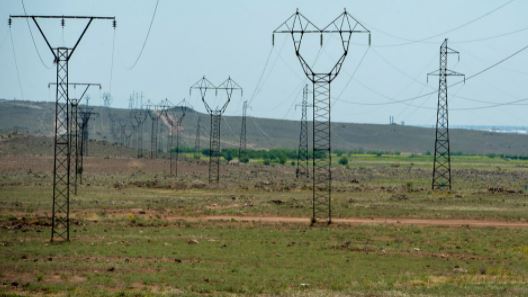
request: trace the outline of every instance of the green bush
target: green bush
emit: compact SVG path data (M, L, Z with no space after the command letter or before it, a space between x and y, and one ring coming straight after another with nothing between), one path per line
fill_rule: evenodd
M340 158L338 162L339 164L344 166L348 165L348 158L344 156Z

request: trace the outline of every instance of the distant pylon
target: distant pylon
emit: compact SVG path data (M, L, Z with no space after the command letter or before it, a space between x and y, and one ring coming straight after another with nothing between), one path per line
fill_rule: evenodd
M447 40L446 38L440 47L440 68L433 72L427 74L428 78L430 75L439 77L437 115L434 154L434 161L432 177L432 190L451 190L452 186L450 148L449 133L448 110L448 95L447 76L465 76L465 75L448 69L448 54L455 54L460 56L459 52L448 47Z
M308 137L308 129L307 114L309 91L309 86L305 85L303 89L303 97L301 107L302 110L301 115L300 127L299 142L296 167L296 177L309 177L309 162L310 158L309 154Z
M198 158L200 155L201 154L200 149L200 136L201 130L200 132L201 126L201 122L200 117L198 113L196 113L197 117L197 123L195 140L194 155L195 158Z
M243 102L243 108L241 123L240 143L239 145L238 156L239 162L243 162L247 161L247 131L246 127L247 111L248 106L247 101L247 100Z
M210 116L210 135L209 158L209 183L219 183L220 171L220 161L221 151L220 132L221 118L231 100L234 91L240 91L242 97L242 88L233 80L229 77L224 82L217 86L214 85L204 77L190 87L190 91L196 89L200 91L203 104ZM226 92L226 100L220 105L212 106L205 100L205 96L208 90L214 90L217 96L219 90Z

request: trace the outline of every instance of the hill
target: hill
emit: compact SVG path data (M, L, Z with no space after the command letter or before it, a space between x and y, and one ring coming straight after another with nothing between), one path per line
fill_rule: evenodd
M418 153L432 152L434 143L434 129L410 126L348 123L333 123L332 130L333 149ZM0 132L5 134L15 131L26 134L48 137L53 136L54 104L49 102L19 101L0 100ZM498 133L460 129L451 129L451 144L452 152L474 154L499 154L528 156L528 136L516 134ZM288 148L295 148L298 142L299 122L295 121L247 117L247 135L248 147L264 149L275 147ZM90 120L90 140L104 140L111 143L121 142L121 126L125 127L125 134L129 135L129 143L131 147L136 147L137 132L131 127L136 123L129 109L124 109L95 106L90 108L99 115ZM183 123L181 143L185 146L194 146L198 119L201 121L200 138L201 147L206 148L209 143L209 116L192 110L187 110ZM223 147L238 147L241 118L236 116L224 116L221 130ZM143 142L145 148L150 147L151 120L147 118L143 126ZM160 148L166 148L167 124L160 120ZM176 114L181 113L181 107L173 109Z

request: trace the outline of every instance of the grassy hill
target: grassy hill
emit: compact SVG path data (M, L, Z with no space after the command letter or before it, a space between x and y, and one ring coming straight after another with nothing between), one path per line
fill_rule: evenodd
M433 151L434 129L409 126L369 124L333 123L332 130L333 149L419 153L424 153ZM54 104L49 102L11 101L0 99L0 133L9 133L15 131L27 134L51 137L53 133ZM451 146L453 152L477 154L500 154L528 156L528 136L515 134L496 133L458 129L452 129L451 134ZM247 139L249 148L270 148L274 147L295 148L298 142L299 122L293 121L247 117ZM131 135L130 146L136 147L137 132L131 127L136 123L129 109L98 107L91 107L98 115L90 121L90 138L94 140L105 140L112 143L121 142L121 125L125 126L125 134ZM202 149L209 145L209 116L189 109L184 119L182 129L182 146L194 146L197 122L199 118L201 122L200 140ZM238 147L241 117L225 116L222 123L222 142L225 147ZM145 149L150 146L151 119L147 118L143 126L143 141ZM159 147L165 148L168 130L166 124L160 121ZM171 113L180 114L181 108L175 108Z

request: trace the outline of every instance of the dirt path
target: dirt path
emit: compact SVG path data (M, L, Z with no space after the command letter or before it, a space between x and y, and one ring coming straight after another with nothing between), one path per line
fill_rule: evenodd
M513 228L528 228L528 222L514 222L490 220L449 219L419 219L397 218L337 218L333 219L333 224L348 225L357 225L366 224L379 225L383 224L428 226L475 227L490 227ZM283 223L310 224L310 218L294 217L285 217L269 216L265 217L253 216L226 216L211 216L189 217L170 217L169 220L174 221L202 222L211 221L228 221L247 222L270 223Z

